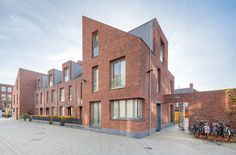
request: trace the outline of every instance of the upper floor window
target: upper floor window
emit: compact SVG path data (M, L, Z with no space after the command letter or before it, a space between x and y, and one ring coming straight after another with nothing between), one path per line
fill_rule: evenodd
M7 101L12 101L12 95L7 95Z
M8 87L7 90L8 92L12 92L12 87Z
M125 87L126 79L126 63L124 58L118 60L116 60L112 62L111 63L111 86L112 90L114 88L120 88Z
M36 104L40 103L39 102L39 96L40 95L36 94Z
M61 88L60 91L60 101L64 101L65 100L64 93L64 88Z
M69 81L69 70L70 69L66 68L64 70L64 79L65 83L67 81Z
M174 92L174 83L171 79L170 81L170 93L173 94Z
M99 56L98 55L99 51L98 46L98 31L97 31L93 33L92 36L92 45L93 57Z
M161 92L161 71L158 67L157 70L157 92Z
M37 82L37 85L38 89L42 89L41 88L40 78Z
M2 101L6 101L6 94L1 94L1 97Z
M46 95L46 103L48 103L49 93L47 90Z
M93 68L93 92L99 91L98 90L98 66L94 67Z
M160 51L160 62L163 63L164 61L164 44L161 40Z
M72 100L72 86L69 86L69 94L68 97L69 95L69 100Z
M2 92L6 92L6 86L2 86L1 89Z
M52 90L51 95L51 102L54 103L56 102L56 95L55 90Z
M49 75L49 86L53 86L53 76L51 75Z

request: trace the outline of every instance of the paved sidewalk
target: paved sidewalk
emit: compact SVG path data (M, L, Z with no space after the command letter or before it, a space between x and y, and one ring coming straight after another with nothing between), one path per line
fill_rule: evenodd
M166 155L190 155L208 155L212 154L217 155L236 155L236 144L220 144L200 140L193 138L190 134L179 131L174 127L169 128L146 138L142 139L136 139L125 137L105 134L82 130L50 125L31 122L17 121L9 119L4 119L0 118L0 155L53 155L55 154L60 155L62 154L71 155L145 155L155 154Z

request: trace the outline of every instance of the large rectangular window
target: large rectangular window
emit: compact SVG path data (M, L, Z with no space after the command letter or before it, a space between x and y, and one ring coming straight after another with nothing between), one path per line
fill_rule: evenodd
M173 94L174 92L174 83L171 79L170 81L170 93Z
M60 91L60 99L61 103L63 101L65 101L65 99L64 88L61 88Z
M93 74L92 72L93 76L93 92L97 92L98 90L98 66L94 67L93 68L93 72L92 70Z
M121 100L111 101L111 113L112 119L141 119L142 117L142 100L140 99L130 99L128 100Z
M2 86L1 89L2 92L6 92L6 86Z
M6 94L1 94L1 99L2 101L6 101Z
M125 87L126 79L126 63L124 58L114 61L111 62L111 87L112 89L116 88L120 88Z
M49 86L53 86L53 76L51 75L49 75Z
M12 92L12 87L8 87L7 90L8 92Z
M64 79L65 83L67 81L69 81L69 70L70 69L66 68L64 70Z
M46 97L46 103L48 103L49 93L47 90Z
M99 56L98 55L99 51L98 46L98 31L97 31L93 33L92 36L92 48L93 52L91 53L93 53L93 57Z
M100 126L101 124L101 103L99 102L94 102L90 104L90 115L91 113L90 117L91 115L90 120L91 126Z

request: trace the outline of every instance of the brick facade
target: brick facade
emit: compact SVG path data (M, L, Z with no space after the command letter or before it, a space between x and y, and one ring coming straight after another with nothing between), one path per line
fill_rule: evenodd
M3 111L7 108L12 108L12 100L13 96L12 98L13 85L5 84L0 84L0 110L4 110Z

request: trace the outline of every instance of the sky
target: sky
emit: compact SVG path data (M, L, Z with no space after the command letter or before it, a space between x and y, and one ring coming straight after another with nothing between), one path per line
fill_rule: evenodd
M175 88L179 88L188 87L190 82L194 84L195 89L202 91L229 88L236 88L236 0L230 0L149 0L119 0L115 1L103 0L65 0L0 0L0 83L5 83L14 84L19 67L44 73L53 68L61 69L61 64L69 60L77 61L82 59L82 16L86 16L123 30L128 31L154 18L157 19L168 40L169 69L175 77Z

